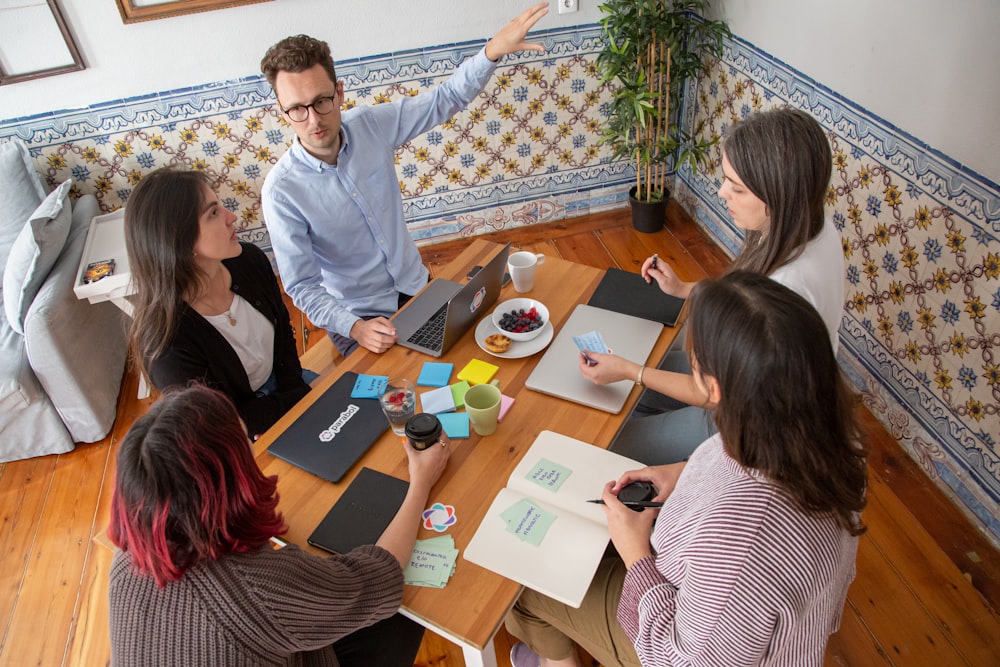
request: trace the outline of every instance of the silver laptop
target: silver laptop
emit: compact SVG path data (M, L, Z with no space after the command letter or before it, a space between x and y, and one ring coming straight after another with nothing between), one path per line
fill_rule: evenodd
M483 315L487 313L499 297L510 249L509 242L496 253L493 258L464 284L440 278L434 280L399 311L392 320L397 331L397 344L434 356L442 356Z
M663 328L660 323L598 308L581 303L575 309L526 381L526 388L616 414L621 411L634 384L632 380L624 380L606 385L597 385L582 376L578 367L579 351L571 337L597 330L614 353L639 364L648 364L648 358Z

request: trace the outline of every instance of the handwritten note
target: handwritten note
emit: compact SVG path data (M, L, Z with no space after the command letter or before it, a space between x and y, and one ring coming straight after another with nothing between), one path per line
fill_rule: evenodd
M454 572L458 550L454 545L454 539L449 535L416 541L414 548L404 572L404 580L406 584L412 585L441 588L445 585Z
M351 398L378 398L380 394L388 382L388 376L379 376L359 374L351 393Z
M537 547L542 543L546 534L557 516L549 512L528 499L523 499L504 511L500 516L505 521L507 531L521 540Z
M553 492L557 492L566 479L572 474L572 470L550 460L543 458L531 468L526 478L546 490Z

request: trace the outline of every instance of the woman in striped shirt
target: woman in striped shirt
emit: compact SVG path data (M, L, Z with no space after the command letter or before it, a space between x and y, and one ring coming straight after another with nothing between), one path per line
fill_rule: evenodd
M615 550L602 563L581 607L575 610L527 589L507 619L508 630L524 641L511 651L514 667L579 667L574 641L605 665L677 666L682 665L822 665L827 638L837 629L848 587L852 579L866 485L865 449L857 440L850 390L842 377L822 319L804 298L760 274L739 271L698 284L693 293L687 346L695 379L714 403L718 433L704 442L686 462L628 472L602 491ZM615 497L623 485L639 480L653 482L664 505L656 517L653 511L632 512Z

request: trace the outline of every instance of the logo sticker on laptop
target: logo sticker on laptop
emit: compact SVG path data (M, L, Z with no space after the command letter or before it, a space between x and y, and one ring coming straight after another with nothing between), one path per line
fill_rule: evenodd
M471 301L470 308L470 312L473 313L477 311L482 304L485 298L486 292L485 286L479 289Z
M345 410L340 415L328 428L319 433L319 440L323 442L328 442L334 439L341 430L354 415L361 410L356 404L349 404Z

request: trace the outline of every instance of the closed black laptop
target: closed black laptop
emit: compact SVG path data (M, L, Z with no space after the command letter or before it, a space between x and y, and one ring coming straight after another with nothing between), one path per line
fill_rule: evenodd
M388 423L376 398L350 398L357 378L357 373L346 372L269 446L268 453L331 482L338 482L350 468L388 428Z
M365 467L358 474L307 540L309 544L333 553L346 553L359 546L376 542L397 512L405 497L408 487L408 482Z
M664 294L655 282L647 284L641 275L615 268L609 268L587 305L660 323L669 326L674 326L686 300Z

